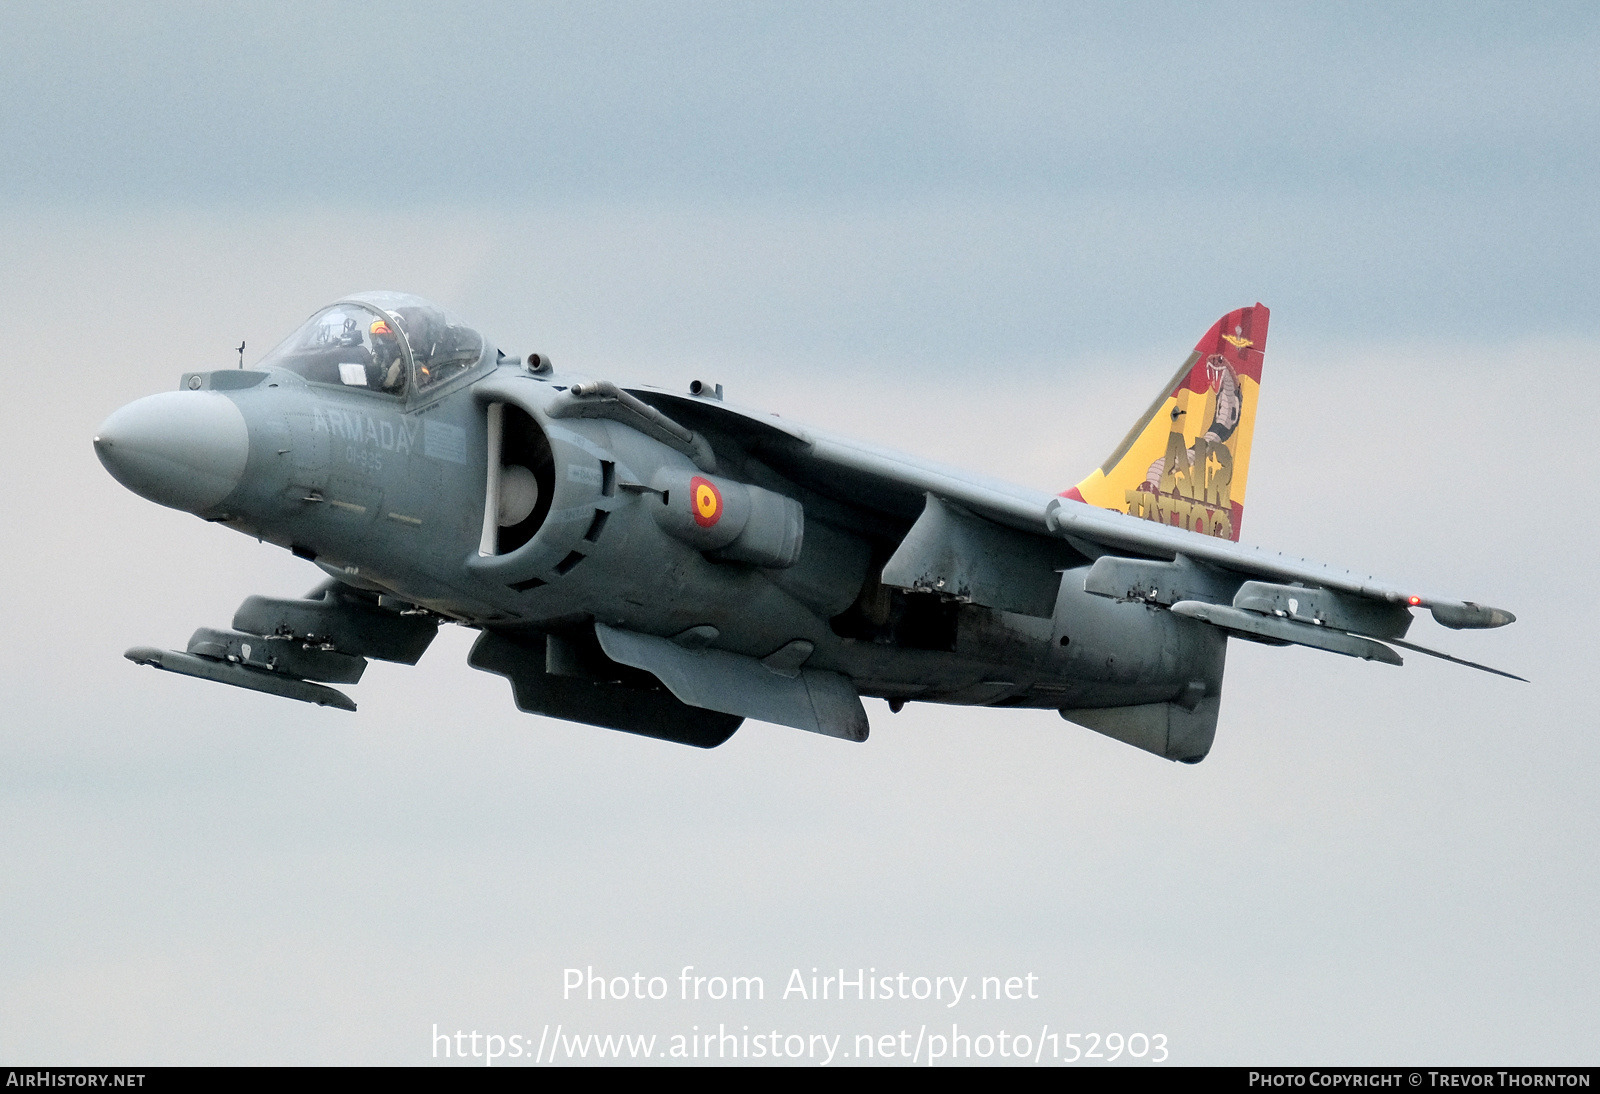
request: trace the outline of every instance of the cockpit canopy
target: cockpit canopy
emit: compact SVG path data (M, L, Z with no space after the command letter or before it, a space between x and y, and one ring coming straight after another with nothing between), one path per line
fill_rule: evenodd
M263 359L257 367L291 370L311 382L363 388L395 395L404 395L409 387L422 393L472 369L484 357L484 338L446 310L419 297L396 292L369 292L354 295L320 311Z

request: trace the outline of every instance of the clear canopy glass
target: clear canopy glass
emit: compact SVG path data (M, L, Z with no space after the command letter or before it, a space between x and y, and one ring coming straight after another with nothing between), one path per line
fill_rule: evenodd
M446 310L419 297L393 292L361 293L322 310L263 359L259 366L285 368L317 383L356 387L398 395L404 394L409 382L424 391L472 369L482 358L485 346L481 335Z

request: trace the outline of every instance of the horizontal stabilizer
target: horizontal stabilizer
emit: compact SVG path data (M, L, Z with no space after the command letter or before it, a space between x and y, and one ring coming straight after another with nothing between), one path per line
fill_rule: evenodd
M278 673L210 659L192 654L146 647L134 647L124 653L129 660L179 674L288 698L321 706L330 706L353 712L357 709L355 702L338 690Z

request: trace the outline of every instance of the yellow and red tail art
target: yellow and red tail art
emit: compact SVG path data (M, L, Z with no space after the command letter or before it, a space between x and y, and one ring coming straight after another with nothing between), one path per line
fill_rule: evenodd
M1240 538L1247 474L1270 311L1259 303L1226 314L1208 331L1155 402L1102 466L1061 496L1153 521L1235 541Z

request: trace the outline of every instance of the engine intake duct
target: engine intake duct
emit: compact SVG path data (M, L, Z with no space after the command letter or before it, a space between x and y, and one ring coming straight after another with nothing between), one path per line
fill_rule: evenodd
M526 411L516 405L496 402L487 406L487 470L485 514L479 549L480 556L506 555L525 545L538 531L548 514L554 497L555 479L554 456L546 433Z

